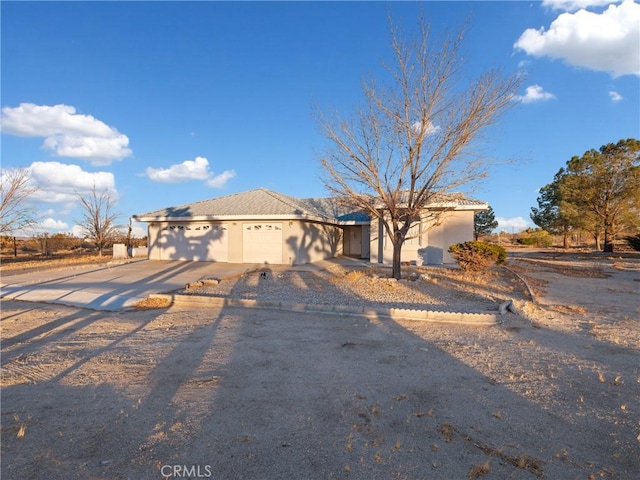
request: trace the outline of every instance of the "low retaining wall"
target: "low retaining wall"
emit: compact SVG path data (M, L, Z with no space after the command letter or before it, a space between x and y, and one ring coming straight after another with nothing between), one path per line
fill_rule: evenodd
M334 305L298 304L283 302L206 296L177 294L153 294L150 298L162 299L176 305L185 305L197 307L230 307L275 309L279 310L317 313L382 317L394 320L417 320L437 323L462 324L484 326L497 325L499 314L483 313L469 313L391 308L376 308Z

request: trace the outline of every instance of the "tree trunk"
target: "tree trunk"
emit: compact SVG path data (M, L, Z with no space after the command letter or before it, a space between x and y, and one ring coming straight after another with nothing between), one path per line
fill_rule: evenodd
M14 257L17 257L17 243L15 235L13 238L13 245Z
M605 225L604 234L604 246L603 251L608 253L612 253L614 250L613 237L611 234L612 228L609 226Z
M401 241L392 241L393 248L392 267L392 277L398 280L402 279L401 278L401 249L403 242Z

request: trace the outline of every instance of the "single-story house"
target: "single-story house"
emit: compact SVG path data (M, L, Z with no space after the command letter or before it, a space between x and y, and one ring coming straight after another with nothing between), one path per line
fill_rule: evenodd
M133 221L148 222L148 255L150 260L182 260L238 263L303 264L343 255L366 259L374 263L391 263L392 245L380 222L358 211L348 211L332 198L317 198L299 199L262 188L132 216ZM403 247L402 260L413 262L419 265L449 263L453 261L447 251L451 244L473 239L473 213L489 208L486 203L455 195L426 208L446 210L436 227L428 228L427 220L415 225Z

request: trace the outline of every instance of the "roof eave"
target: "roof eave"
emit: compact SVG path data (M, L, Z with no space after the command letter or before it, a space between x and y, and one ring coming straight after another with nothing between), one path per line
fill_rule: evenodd
M322 217L314 215L302 214L297 215L293 214L281 214L267 215L248 214L244 215L204 215L184 217L161 216L139 215L134 215L131 217L133 221L144 222L173 222L212 221L247 221L252 220L269 221L303 220L323 223L336 224L340 223L336 220Z

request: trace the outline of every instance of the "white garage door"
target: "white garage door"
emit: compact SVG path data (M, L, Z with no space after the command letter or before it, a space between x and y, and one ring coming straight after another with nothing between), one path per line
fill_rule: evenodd
M257 263L282 264L282 253L283 249L282 240L282 223L243 223L243 263Z
M160 260L183 260L228 262L228 238L226 226L220 224L191 222L187 223L176 223L163 226L159 236L159 244L161 249Z

